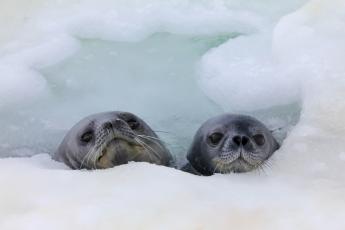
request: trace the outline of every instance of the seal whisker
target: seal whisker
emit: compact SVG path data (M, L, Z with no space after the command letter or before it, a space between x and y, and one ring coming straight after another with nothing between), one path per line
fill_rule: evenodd
M92 153L89 158L89 162L90 160L92 164L92 169L98 168L96 166L97 155L98 157L100 150L100 148L102 148L103 143L97 150L95 146L93 153L92 151Z
M88 154L89 154L91 150L88 151L88 152L82 159L79 169L81 169L83 165L85 160L88 156Z
M85 160L89 158L90 154L94 151L94 148L92 148L92 150L91 148L83 158L81 164L79 168L80 169L83 167L84 163ZM88 159L86 163L88 164Z
M220 163L220 171L218 171L222 174L224 174L224 164L221 160Z
M103 153L102 153L105 148L106 148L110 141L114 139L115 138L115 134L112 129L112 131L104 135L106 136L101 136L100 145L97 150L97 151L94 152L93 157L93 164L95 168L97 168L96 164L98 159L102 156Z
M272 166L271 161L272 160L269 159L265 160L263 163L262 161L262 166L268 169L271 169Z
M139 140L140 139L135 138L135 141L141 145L145 150L146 151L144 151L146 155L148 155L151 161L153 162L152 156L151 156L149 148L148 150L146 146L145 148L144 142Z
M230 168L232 167L226 167L225 163L223 166L223 174L227 174L232 172L234 170Z
M148 138L157 140L162 141L160 138L152 137L153 136L142 135L138 135L136 136L143 137L147 137Z
M213 171L213 175L217 169L219 162L216 161L215 167Z
M266 175L268 175L266 169L267 167L263 164L259 166L261 167L259 168L261 168L263 173Z
M94 155L96 150L96 146L95 146L93 147L92 147L86 155L87 159L86 157L87 162L86 160L86 166L88 166L90 161L91 160L93 155ZM92 167L91 169L93 169Z
M166 131L156 130L152 130L155 132L160 133L164 133L174 135L176 136L177 135Z
M159 159L161 158L159 154L150 146L145 143L146 142L141 141L141 143L150 149L151 149L152 153ZM138 140L137 137L136 140Z
M266 175L266 173L264 167L261 165L259 165L255 168L258 170L254 171L259 174L260 176L262 172L263 173Z
M153 143L154 143L163 150L165 149L163 145L157 141L161 141L161 142L163 141L158 138L156 138L149 136L141 135L137 135L138 137L151 141Z
M163 144L167 145L171 147L175 147L174 146L179 148L183 150L184 151L187 149L181 145L175 145L168 143L167 142L162 140L162 139L150 136L144 135L137 135L137 136L148 140L150 140L148 138L156 140L160 142L156 142L155 142L152 140L149 141L151 141L156 144L162 146L161 150L162 149L163 150L167 149L165 147L162 143L165 143ZM163 142L161 143L158 143L161 142Z

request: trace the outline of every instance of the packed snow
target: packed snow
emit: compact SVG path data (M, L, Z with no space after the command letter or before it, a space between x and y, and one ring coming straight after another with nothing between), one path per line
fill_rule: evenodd
M0 123L2 130L0 137L0 229L227 229L345 229L345 122L345 64L345 4L344 0L242 1L188 1L182 0L160 1L95 1L37 0L28 3L6 0L0 3ZM208 177L195 176L175 169L144 163L132 163L105 170L70 170L65 165L51 160L50 156L71 126L86 115L107 110L124 110L136 113L150 124L181 164L196 130L209 117L225 112L250 114L265 122L275 133L282 145L270 161L270 166L264 170L241 174L216 175Z

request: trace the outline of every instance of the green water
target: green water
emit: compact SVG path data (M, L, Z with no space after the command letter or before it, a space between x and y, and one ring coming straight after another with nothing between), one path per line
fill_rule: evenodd
M16 132L6 129L7 135L1 136L3 143L9 143L10 147L21 148L25 146L34 152L41 151L53 152L56 147L69 127L86 115L103 111L116 110L130 111L142 117L154 130L163 131L158 133L175 155L183 157L194 134L199 125L210 117L223 112L217 105L208 99L200 89L197 82L196 67L202 55L209 50L239 35L237 34L221 34L213 36L185 36L166 33L157 33L139 42L113 42L98 40L80 40L80 49L74 55L55 65L38 71L47 79L50 94L38 101L35 106L25 110L20 114L10 115L3 126L14 125L18 128ZM32 118L32 122L24 122L23 117Z

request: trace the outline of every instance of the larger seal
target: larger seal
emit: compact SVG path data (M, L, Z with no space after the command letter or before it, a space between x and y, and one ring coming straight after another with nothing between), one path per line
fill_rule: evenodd
M141 119L132 113L115 111L91 115L83 119L73 126L64 138L62 142L53 156L53 159L63 162L73 169L93 169L108 168L127 163L128 161L147 162L168 166L172 163L172 156L152 129Z
M210 119L203 124L196 133L192 144L187 155L188 163L182 170L196 174L207 175L211 175L215 173L247 172L262 166L279 147L279 145L265 125L253 117L243 115L229 114L224 114Z

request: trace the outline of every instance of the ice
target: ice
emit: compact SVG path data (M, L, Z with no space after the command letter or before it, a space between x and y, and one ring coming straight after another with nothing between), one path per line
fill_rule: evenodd
M344 229L345 185L344 163L345 131L344 73L345 47L345 4L342 0L322 1L181 1L65 1L32 1L34 5L5 1L0 9L12 9L15 13L7 15L10 24L2 26L0 40L0 123L2 130L0 137L0 155L13 157L0 159L0 229L261 229ZM82 117L91 113L115 109L132 111L147 121L157 132L181 162L195 131L201 123L211 116L224 112L246 113L257 117L274 130L282 145L264 171L206 177L195 176L170 168L141 163L132 163L106 170L88 171L73 171L49 157L70 127Z
M287 76L286 69L275 62L274 58L271 54L271 34L263 32L262 34L257 34L249 36L241 36L229 41L219 47L214 49L203 57L200 64L201 85L211 98L228 110L241 111L249 111L267 108L276 105L284 105L299 102L300 87L297 80L292 76Z
M311 174L315 178L325 178L337 181L342 180L343 176L342 171L344 166L338 157L344 147L344 119L342 115L344 111L345 105L343 100L344 90L344 66L341 62L344 58L344 53L345 47L342 41L345 35L344 26L344 11L340 10L345 7L344 2L340 1L333 1L334 5L331 6L320 1L312 1L296 12L283 18L275 29L273 39L273 45L274 55L291 70L291 75L300 76L302 89L303 107L299 124L286 141L286 143L305 146L302 148L292 148L286 157L298 156L301 160L295 163L293 168L299 173L306 174ZM308 167L302 162L308 158L309 165L324 163L327 169L320 173L313 175ZM293 38L291 34L297 34ZM292 168L290 164L288 167Z

